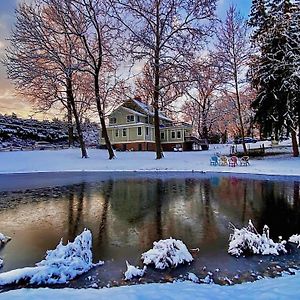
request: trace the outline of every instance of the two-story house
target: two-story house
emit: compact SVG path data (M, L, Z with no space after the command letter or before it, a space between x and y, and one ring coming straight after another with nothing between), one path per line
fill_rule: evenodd
M114 149L124 151L128 150L143 151L155 151L154 113L152 107L143 103L137 98L126 101L112 112L109 116L109 124L107 127L108 134L111 142ZM170 119L160 112L159 114L160 120L160 131L162 147L164 151L173 151L174 149L179 149L184 151L191 150L199 150L200 147L208 149L208 144L192 136L192 126L186 123L177 123ZM101 140L101 145L105 145L103 137Z

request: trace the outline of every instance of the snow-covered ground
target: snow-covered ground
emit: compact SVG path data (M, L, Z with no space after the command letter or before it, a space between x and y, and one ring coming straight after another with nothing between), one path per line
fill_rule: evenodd
M300 299L300 293L299 285L300 279L300 273L292 276L285 276L281 278L260 280L253 283L247 283L231 286L225 286L201 284L196 284L187 282L168 284L152 284L100 289L45 289L24 289L12 291L0 294L0 300L35 300L39 299L48 300L56 299L89 300L104 300L108 299L119 300L145 300L152 299L177 300L207 299L218 300L237 299L278 300L282 300Z
M300 158L294 158L288 155L282 156L267 157L260 159L254 159L250 161L250 166L244 167L240 166L232 167L210 166L210 157L216 153L228 155L230 151L230 145L215 145L209 151L197 152L167 152L163 160L155 160L154 152L118 152L116 159L109 161L105 150L88 149L89 159L81 159L79 149L72 149L53 151L38 151L0 152L0 173L15 173L81 171L165 171L226 172L249 174L278 175L287 175L300 176ZM81 299L163 299L290 299L300 299L300 291L299 287L300 275L299 273L294 276L286 276L282 278L260 280L256 282L226 287L222 286L190 283L158 284L152 284L104 289L60 289L56 290L50 289L24 289L0 293L0 299L33 299L63 299L72 298L72 300Z
M235 167L219 166L210 166L210 157L217 152L223 154L228 155L230 151L230 145L217 145L211 147L210 151L188 152L166 152L164 158L156 161L154 152L116 152L117 158L111 161L107 159L107 150L88 149L89 159L81 159L80 153L79 149L32 151L0 152L0 173L20 173L41 172L82 171L176 171L221 172L244 173L272 175L292 175L296 176L300 175L300 158L293 158L291 155L267 157L260 159L254 159L250 160L250 166L245 167L239 166Z

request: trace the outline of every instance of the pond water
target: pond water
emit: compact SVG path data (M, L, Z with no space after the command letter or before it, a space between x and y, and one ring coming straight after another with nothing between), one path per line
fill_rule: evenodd
M141 254L152 247L153 241L171 237L182 240L191 249L199 248L200 252L193 252L195 263L185 267L180 272L192 271L197 274L202 274L208 267L212 270L217 268L232 276L239 272L263 272L262 263L266 269L272 263L278 268L289 263L286 257L284 262L279 258L252 258L235 258L227 255L228 239L231 232L229 222L238 227L245 226L250 218L260 232L265 223L271 228L270 236L277 240L278 235L288 238L291 234L300 233L300 208L299 181L295 179L289 180L277 180L210 175L158 176L148 176L116 177L112 176L98 177L91 180L82 179L64 186L39 187L6 192L4 187L0 193L0 232L12 237L11 241L0 250L0 256L4 258L4 265L0 272L26 266L31 266L43 259L46 250L55 248L62 237L64 241L72 240L85 228L89 228L93 235L93 249L95 262L100 259L108 262L105 269L105 280L121 280L125 267L125 259L129 260L132 264L141 264L140 259ZM294 264L299 260L298 253L296 252L287 258ZM160 272L156 277L160 280L164 276Z

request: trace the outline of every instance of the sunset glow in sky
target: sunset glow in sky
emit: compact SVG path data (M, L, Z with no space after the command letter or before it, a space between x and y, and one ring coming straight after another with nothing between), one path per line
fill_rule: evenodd
M32 110L30 105L23 100L23 101L16 96L12 85L7 78L5 68L0 63L0 114L6 114L4 113L10 114L14 112L21 116L27 117L32 114ZM5 48L8 44L7 40L9 38L11 29L14 25L15 17L14 11L18 4L19 3L25 1L31 1L29 0L0 0L0 58L2 58L5 52ZM219 0L218 13L219 17L224 17L226 10L231 3L235 4L243 15L247 16L250 10L251 0ZM51 115L46 118L53 118Z

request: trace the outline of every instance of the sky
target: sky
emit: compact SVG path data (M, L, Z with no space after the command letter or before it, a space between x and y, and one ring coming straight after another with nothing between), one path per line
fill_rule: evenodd
M5 68L0 62L0 114L10 114L13 112L20 116L27 117L33 114L33 111L29 103L17 96L13 87L13 86L7 78ZM5 52L5 48L8 44L7 40L10 36L11 28L12 30L15 20L15 15L14 11L17 7L18 3L31 0L0 0L0 59L3 58ZM224 17L226 13L226 10L230 4L235 4L243 15L247 16L250 10L251 0L218 0L218 9L217 13L220 18ZM54 113L52 116L51 114L48 116L39 116L39 118L50 118L54 117Z

